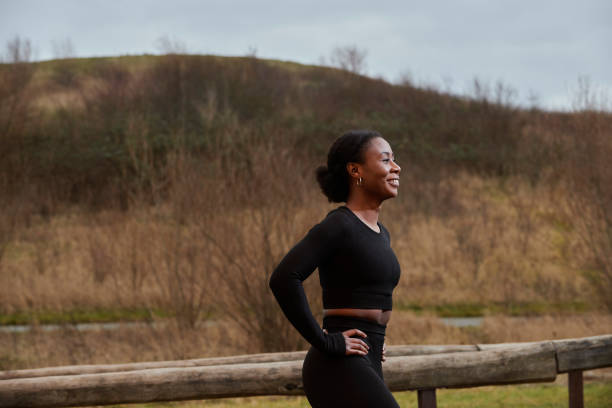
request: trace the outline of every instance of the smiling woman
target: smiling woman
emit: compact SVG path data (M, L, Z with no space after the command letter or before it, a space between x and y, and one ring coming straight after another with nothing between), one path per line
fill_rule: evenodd
M270 286L285 315L302 335L312 345L305 358L302 373L305 392L312 407L399 407L383 380L381 361L385 360L385 330L391 314L393 290L399 282L400 272L399 264L390 246L389 231L377 220L382 202L398 195L400 167L395 162L391 147L377 131L350 131L336 140L329 150L327 165L317 168L317 180L330 202L347 202L331 212L286 254L271 276ZM302 282L318 268L323 294L324 319L322 329L314 318L305 295Z

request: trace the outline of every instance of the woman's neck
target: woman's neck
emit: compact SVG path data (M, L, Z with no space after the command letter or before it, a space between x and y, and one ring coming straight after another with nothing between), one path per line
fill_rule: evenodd
M346 207L348 208L365 222L373 228L377 228L377 224L380 210L381 206L381 203L377 203L367 200L359 200L358 197L349 197L346 203Z

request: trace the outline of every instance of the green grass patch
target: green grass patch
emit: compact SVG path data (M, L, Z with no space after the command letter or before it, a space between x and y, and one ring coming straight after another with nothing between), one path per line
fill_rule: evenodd
M424 305L412 303L404 303L398 302L394 307L399 310L407 310L415 312L418 314L427 312L432 313L440 317L476 317L494 314L502 314L512 316L533 316L544 315L554 313L583 313L593 310L592 306L583 302L569 302L557 303L539 302L517 303L491 303L487 304L471 303L458 303L434 305Z
M125 321L146 321L156 317L160 318L167 317L171 317L172 314L160 309L134 308L94 308L90 309L82 308L77 308L65 311L47 310L18 311L13 313L0 313L0 325L14 325L47 324L88 323L101 323Z
M437 402L439 407L454 408L491 408L514 407L531 408L564 407L568 406L568 394L566 386L551 384L543 385L523 385L488 387L452 390L441 389L437 391ZM251 398L235 398L216 400L141 404L119 405L115 407L148 407L152 408L165 407L174 407L193 408L202 406L220 408L236 407L277 408L305 408L310 407L305 397L255 397ZM589 383L584 386L585 407L594 408L609 408L612 394L612 383ZM393 394L401 407L417 407L417 392L399 392Z

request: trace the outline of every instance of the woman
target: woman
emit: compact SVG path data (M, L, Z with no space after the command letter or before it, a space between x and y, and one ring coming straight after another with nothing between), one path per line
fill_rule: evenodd
M323 192L331 202L347 203L333 210L287 253L271 276L270 287L287 318L311 345L304 362L302 372L304 389L310 403L314 408L327 407L399 407L383 380L381 361L384 361L384 338L386 325L390 319L392 304L392 291L399 281L400 271L399 263L390 247L389 232L377 221L382 201L396 196L398 192L400 167L395 163L392 149L377 131L350 131L335 141L329 151L327 165L317 168L317 179ZM318 266L323 294L323 330L318 324L309 308L302 283Z

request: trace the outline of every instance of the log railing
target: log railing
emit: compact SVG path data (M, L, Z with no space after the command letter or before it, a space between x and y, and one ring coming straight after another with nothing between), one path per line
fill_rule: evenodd
M62 407L160 401L168 401L263 395L291 395L302 394L301 369L304 352L248 355L218 358L134 364L75 366L0 372L0 407ZM464 346L389 346L387 361L383 364L385 380L392 391L418 390L419 407L436 407L435 389L450 388L552 381L561 373L569 373L570 408L582 407L582 370L612 366L612 334L587 338L524 343Z

